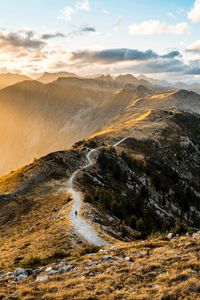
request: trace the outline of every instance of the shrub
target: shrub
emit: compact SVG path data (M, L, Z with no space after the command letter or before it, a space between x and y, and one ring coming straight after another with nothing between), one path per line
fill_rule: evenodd
M142 218L141 218L137 220L136 225L136 229L141 232L144 232L145 230L145 226L144 222Z
M121 225L120 223L119 229L122 235L122 237L125 237L127 235L127 231L124 221Z
M25 268L30 268L42 265L46 265L53 262L64 258L68 256L69 256L69 252L68 252L64 250L56 250L53 254L45 258L41 258L36 256L32 256L26 260L25 259L22 263L22 266Z
M97 253L100 249L100 247L96 246L87 246L83 248L80 250L80 255L84 255L93 253Z
M56 250L54 254L51 256L49 257L52 259L56 259L54 260L58 259L62 259L69 256L70 254L68 251L64 250Z
M28 268L34 267L40 265L44 264L43 263L43 259L42 259L39 257L32 257L34 256L31 257L26 260L22 262L23 267L30 267Z
M188 225L185 221L179 220L177 221L176 222L175 227L173 232L175 233L173 234L183 234L187 233L189 229Z

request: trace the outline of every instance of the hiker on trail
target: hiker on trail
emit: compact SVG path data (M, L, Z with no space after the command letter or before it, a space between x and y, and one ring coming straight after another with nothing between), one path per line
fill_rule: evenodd
M77 216L77 209L75 212L75 216Z

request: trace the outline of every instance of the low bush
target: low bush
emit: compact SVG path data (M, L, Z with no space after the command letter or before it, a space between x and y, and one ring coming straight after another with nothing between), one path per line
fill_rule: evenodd
M36 256L32 256L29 258L23 261L22 262L22 266L25 268L32 268L43 265L46 265L55 261L59 261L59 260L67 257L71 254L67 251L63 250L57 250L51 255L45 258L43 258Z
M96 246L87 246L83 248L82 248L79 253L81 254L79 255L84 255L93 253L97 253L100 249L100 247Z

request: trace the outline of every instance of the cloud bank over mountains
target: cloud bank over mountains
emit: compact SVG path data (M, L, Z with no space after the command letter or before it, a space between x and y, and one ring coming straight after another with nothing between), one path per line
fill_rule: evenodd
M14 30L8 29L0 29L0 72L6 72L41 73L45 71L51 72L68 70L74 72L86 74L91 74L101 72L105 73L110 72L114 74L129 72L136 74L140 73L149 74L162 74L167 76L192 75L200 75L200 39L191 40L191 30L200 23L200 0L195 0L189 9L180 11L166 12L168 19L150 18L148 13L149 19L138 19L134 22L128 21L124 14L119 15L119 10L115 15L111 7L100 6L101 2L96 2L89 0L72 0L66 6L62 7L56 11L55 19L60 25L59 30L55 29L42 28L35 30L34 28ZM104 28L103 23L106 18L109 19L109 26ZM169 40L169 49L161 43L165 40ZM180 41L180 46L173 47L172 42ZM94 22L101 16L101 24ZM124 36L131 43L123 43ZM183 37L188 37L188 43L182 41ZM113 38L115 38L114 43L109 43ZM146 40L151 42L143 44Z

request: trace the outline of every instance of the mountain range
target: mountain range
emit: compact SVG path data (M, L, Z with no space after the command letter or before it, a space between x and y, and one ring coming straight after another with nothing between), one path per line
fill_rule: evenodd
M143 76L137 78L129 74L114 77L109 75L98 75L91 77L79 77L74 74L66 73L50 74L46 73L38 80L26 79L8 86L0 90L0 135L2 144L0 150L0 248L0 286L2 299L8 296L17 299L68 299L81 299L104 299L105 291L110 294L111 299L176 299L181 294L187 299L198 298L199 288L199 265L198 261L200 218L200 95L192 90L184 89L182 85L172 86L164 81L153 80ZM141 290L146 296L141 298Z
M131 75L120 75L115 78L108 76L98 76L94 78L90 78L70 77L74 75L69 73L63 74L64 73L52 74L46 73L39 80L47 83L50 79L54 79L61 75L66 75L66 77L60 77L52 82L44 84L38 81L25 80L0 90L0 118L1 122L0 133L2 144L0 151L2 159L0 165L0 174L4 174L32 161L32 160L50 152L70 147L74 143L109 125L122 114L130 114L137 115L139 111L150 109L157 109L161 106L166 109L175 107L189 109L199 112L199 95L185 90L174 90L170 87L163 86L149 82L143 78L138 79Z

